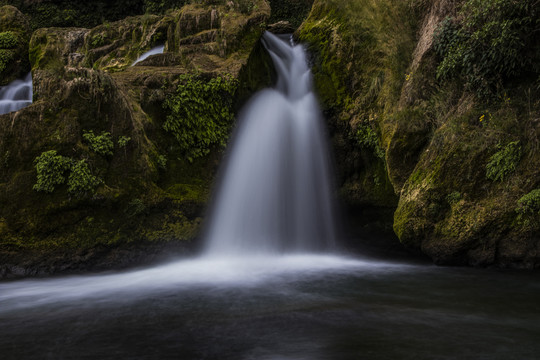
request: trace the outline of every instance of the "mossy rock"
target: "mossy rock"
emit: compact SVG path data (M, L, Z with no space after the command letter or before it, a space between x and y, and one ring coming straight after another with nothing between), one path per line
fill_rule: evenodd
M188 44L191 53L169 52L163 56L172 56L170 61L159 62L159 56L132 67L128 66L137 54L172 36L170 31L182 9L158 16L149 15L129 18L113 24L104 24L92 29L72 28L38 29L33 35L30 45L30 57L33 69L34 103L11 116L0 116L0 201L8 206L0 208L0 259L21 261L17 254L26 254L28 263L42 263L44 254L54 258L76 256L81 252L95 253L100 249L120 248L140 244L173 242L187 244L196 238L222 151L221 147L213 147L207 154L190 162L179 149L173 136L164 130L163 124L168 114L162 103L175 92L181 76L185 74L207 80L219 77L228 77L237 81L241 74L252 74L259 61L255 55L249 60L251 52L262 33L269 11L267 5L244 15L236 8L221 2L205 7L199 4L188 7L190 12L211 13L215 9L234 18L221 22L220 37L196 44ZM37 176L34 160L42 154L52 150L79 168L66 170L67 180L56 185L51 193L33 191ZM91 142L90 131L97 137L107 133L107 151L102 151ZM69 177L77 169L79 191L70 191ZM237 109L240 96L236 91L230 104L232 115ZM251 84L241 96L249 96ZM196 37L200 32L178 40ZM213 51L205 48L216 45ZM86 181L100 178L100 182Z
M13 80L24 77L30 70L28 58L28 44L31 33L28 18L13 6L5 5L0 8L0 86L6 85Z

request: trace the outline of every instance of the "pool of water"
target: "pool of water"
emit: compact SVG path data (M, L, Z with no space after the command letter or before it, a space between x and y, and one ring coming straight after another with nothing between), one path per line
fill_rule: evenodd
M299 255L273 258L228 259L206 258L180 261L153 268L120 273L0 282L0 347L2 359L309 359L537 359L540 353L540 285L537 272L521 272L490 269L446 268L424 265L375 261L341 256Z

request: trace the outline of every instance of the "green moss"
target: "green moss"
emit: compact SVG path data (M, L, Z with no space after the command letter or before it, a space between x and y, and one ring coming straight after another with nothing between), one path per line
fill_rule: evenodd
M14 53L12 50L0 49L0 73L3 72L14 59Z
M4 32L0 32L0 49L12 49L17 47L19 42L15 33L11 31L8 31Z

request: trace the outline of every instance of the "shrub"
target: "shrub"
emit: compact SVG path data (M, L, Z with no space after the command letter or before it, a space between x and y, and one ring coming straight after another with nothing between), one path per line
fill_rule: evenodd
M491 157L486 167L486 174L487 178L496 181L502 181L510 174L514 172L521 158L522 152L519 140L514 142L511 142Z
M71 171L68 180L68 192L78 196L82 196L88 193L93 193L97 186L102 183L102 180L97 177L92 175L88 165L84 159L74 163L71 168Z
M179 84L175 92L165 100L164 107L168 113L163 128L172 134L176 139L181 151L189 161L208 154L211 148L217 146L225 146L230 128L234 120L233 107L234 94L237 87L237 80L231 77L218 77L207 80L195 75L186 75L179 76Z
M475 91L481 97L489 97L495 94L498 87L510 78L521 75L528 71L539 70L533 48L538 45L536 35L540 29L540 24L537 20L540 12L540 2L533 0L467 0L462 7L457 19L446 18L440 25L434 34L434 48L441 60L437 69L437 77L441 80L460 76L464 79L468 88Z
M157 159L157 161L158 165L161 169L166 170L167 163L167 159L166 155L159 155Z
M117 141L118 146L121 148L122 148L126 147L129 142L130 142L131 138L129 137L124 136L120 136Z
M125 210L123 211L129 216L127 217L132 217L145 213L147 210L145 203L140 199L132 199L128 204Z
M462 195L457 191L454 191L446 196L446 200L448 204L452 205L457 203L462 199Z
M102 132L101 135L95 135L92 130L88 132L83 132L83 137L89 145L92 150L97 153L104 156L112 156L113 154L114 143L113 143L111 135L109 132Z
M17 47L18 43L17 37L16 37L15 33L11 32L12 31L7 31L5 32L0 32L0 49L12 49Z
M377 158L384 160L385 156L384 152L380 146L378 137L376 133L371 126L366 124L361 124L358 128L355 135L355 138L357 142L361 147L366 149L370 149Z
M35 167L37 172L37 183L32 187L36 191L41 191L50 193L54 191L56 186L59 185L64 184L66 180L66 174L71 167L72 161L71 159L57 154L56 150L50 150L43 153L34 160Z
M535 189L518 200L518 207L516 210L520 213L524 214L528 213L532 214L536 213L540 213L540 189Z

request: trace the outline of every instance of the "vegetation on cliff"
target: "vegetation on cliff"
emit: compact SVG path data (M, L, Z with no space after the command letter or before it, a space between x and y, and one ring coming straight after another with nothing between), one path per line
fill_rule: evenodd
M338 156L342 194L346 200L382 207L392 195L400 199L393 220L393 228L403 244L422 250L438 263L535 267L540 266L538 228L534 210L523 221L523 213L539 184L539 130L540 106L537 100L540 88L539 43L537 34L540 30L538 2L501 0L477 1L413 0L401 2L356 0L344 3L337 1L315 1L311 15L298 32L299 38L308 42L315 55L314 71L320 94L329 114ZM381 194L365 185L374 172L372 163L384 163L379 179L387 177L391 185ZM386 158L377 161L376 147L364 145L374 143L366 126L375 131ZM349 158L356 141L360 146L357 162L340 159L340 152ZM345 137L347 133L361 134L361 138Z
M248 58L263 30L270 13L269 5L263 0L253 0L249 9L243 7L244 2L215 1L189 4L161 15L144 15L99 25L94 28L44 28L36 30L27 44L33 77L34 103L21 111L0 116L0 152L2 159L0 178L0 211L0 261L4 264L26 262L30 273L58 271L54 262L61 256L71 269L93 261L93 256L103 256L103 250L142 244L193 240L200 226L202 213L223 146L233 124L237 103L237 85L240 74L250 74ZM151 57L135 66L130 66L136 57L156 44L165 44L165 52Z

